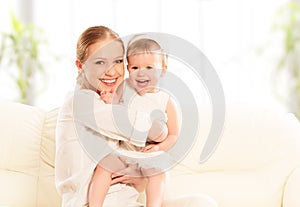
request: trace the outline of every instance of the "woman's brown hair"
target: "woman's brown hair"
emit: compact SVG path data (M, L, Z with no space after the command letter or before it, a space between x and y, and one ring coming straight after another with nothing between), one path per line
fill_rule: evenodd
M124 45L118 34L107 27L103 26L92 26L94 27L90 27L83 32L80 36L77 42L76 53L76 57L82 64L86 61L89 54L88 55L88 50L89 46L99 41L103 40L107 38L117 39L122 45L122 46L124 50Z

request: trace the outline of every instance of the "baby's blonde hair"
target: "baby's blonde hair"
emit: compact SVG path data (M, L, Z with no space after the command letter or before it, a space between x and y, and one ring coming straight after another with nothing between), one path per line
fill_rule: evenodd
M127 61L128 61L128 57L131 56L141 54L155 54L162 55L162 66L165 71L167 68L167 62L168 56L163 50L159 43L156 41L147 37L143 37L143 34L139 34L141 35L135 35L128 43L127 49L126 52Z

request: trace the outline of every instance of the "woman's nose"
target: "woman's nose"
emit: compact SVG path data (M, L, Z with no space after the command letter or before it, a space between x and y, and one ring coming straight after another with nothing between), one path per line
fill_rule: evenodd
M111 76L115 75L116 71L116 68L114 64L113 64L107 68L105 72L106 75Z

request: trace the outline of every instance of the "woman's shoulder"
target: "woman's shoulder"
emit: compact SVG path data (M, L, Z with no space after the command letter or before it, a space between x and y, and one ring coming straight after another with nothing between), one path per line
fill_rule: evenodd
M76 89L72 91L70 91L66 94L64 102L64 106L68 106L73 105L74 102L78 103L87 102L89 101L94 102L94 100L100 100L100 96L94 91L86 89Z

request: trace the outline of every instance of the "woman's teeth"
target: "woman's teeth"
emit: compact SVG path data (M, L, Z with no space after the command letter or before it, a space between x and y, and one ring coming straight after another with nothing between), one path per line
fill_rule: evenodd
M116 82L118 80L116 79L99 79L104 83L111 84Z

